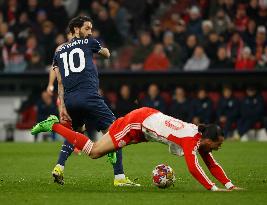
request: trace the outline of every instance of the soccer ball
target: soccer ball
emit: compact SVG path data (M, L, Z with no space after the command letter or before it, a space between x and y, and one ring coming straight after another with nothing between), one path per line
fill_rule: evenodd
M152 172L152 176L153 184L158 187L161 188L167 188L171 186L175 181L175 177L173 169L169 166L164 164L159 164L161 165L157 165Z

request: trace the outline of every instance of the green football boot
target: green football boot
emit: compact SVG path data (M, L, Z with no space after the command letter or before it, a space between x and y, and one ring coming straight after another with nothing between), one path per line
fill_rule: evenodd
M34 135L35 135L42 132L50 132L52 131L52 127L55 123L59 123L59 122L58 118L54 115L50 115L47 119L43 121L36 124L31 130L31 134Z
M112 152L107 154L108 160L112 165L116 164L117 160L116 152Z

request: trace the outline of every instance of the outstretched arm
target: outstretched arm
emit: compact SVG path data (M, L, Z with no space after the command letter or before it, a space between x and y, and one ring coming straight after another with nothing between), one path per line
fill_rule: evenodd
M199 152L205 163L213 176L219 181L229 190L235 188L231 181L226 175L223 169L222 168L216 161L213 157L212 153L210 152L204 152L200 150L199 151Z
M197 159L196 153L197 149L198 149L196 141L191 139L184 139L182 146L184 153L185 158L187 165L189 171L197 181L203 185L206 189L214 191L217 191L218 189L215 184L210 180L201 167L198 162L198 157Z
M71 121L71 119L66 109L64 101L64 88L62 82L61 73L60 75L59 69L58 67L54 67L54 71L55 70L58 83L58 95L60 102L60 109L59 107L60 115L60 120L63 121Z

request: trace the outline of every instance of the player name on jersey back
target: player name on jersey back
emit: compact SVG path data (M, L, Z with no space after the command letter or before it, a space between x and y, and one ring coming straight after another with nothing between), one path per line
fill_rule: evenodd
M74 40L69 43L66 43L61 46L58 51L61 51L67 48L70 48L75 46L78 45L88 44L89 43L89 39L85 38L86 39L78 39Z

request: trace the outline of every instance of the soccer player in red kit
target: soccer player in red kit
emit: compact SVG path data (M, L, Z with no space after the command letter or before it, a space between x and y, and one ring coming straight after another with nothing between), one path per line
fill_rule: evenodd
M32 134L35 134L40 132L53 131L58 133L68 140L72 144L93 159L99 158L108 153L128 145L143 142L151 141L163 143L169 145L170 152L179 156L184 156L189 170L193 177L208 190L215 191L219 191L238 190L242 188L235 187L222 168L215 160L212 155L212 150L218 150L221 146L224 140L224 136L220 127L214 124L197 126L193 124L184 122L166 115L154 109L146 107L138 109L134 110L126 115L114 121L110 127L108 132L98 141L94 143L84 135L69 129L61 125L56 116L51 116L46 120L33 127ZM224 185L226 189L219 188L210 180L201 167L198 162L197 153L199 153L213 176Z

